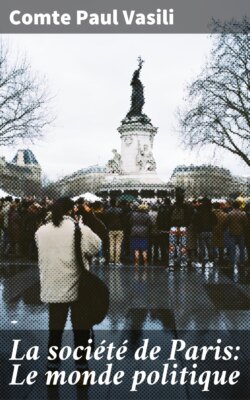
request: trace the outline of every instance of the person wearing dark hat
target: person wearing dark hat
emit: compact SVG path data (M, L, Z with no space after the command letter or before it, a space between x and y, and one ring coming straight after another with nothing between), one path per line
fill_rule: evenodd
M184 202L184 190L181 188L176 188L175 196L176 198L175 203L171 206L170 211L170 223L169 246L169 267L173 268L178 261L181 267L186 267L188 264L187 236L187 228L190 224L192 220L193 211L192 207Z

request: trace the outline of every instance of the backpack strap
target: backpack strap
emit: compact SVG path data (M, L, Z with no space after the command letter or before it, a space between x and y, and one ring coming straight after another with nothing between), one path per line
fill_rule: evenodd
M82 233L78 222L75 222L74 239L74 247L76 259L77 264L81 272L85 270L85 266L84 265L82 256L81 243Z

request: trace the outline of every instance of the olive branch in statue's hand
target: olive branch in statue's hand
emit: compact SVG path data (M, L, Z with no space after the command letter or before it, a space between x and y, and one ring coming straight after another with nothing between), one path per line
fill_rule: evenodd
M139 69L141 69L144 62L145 62L141 57L140 55L138 58L138 61Z

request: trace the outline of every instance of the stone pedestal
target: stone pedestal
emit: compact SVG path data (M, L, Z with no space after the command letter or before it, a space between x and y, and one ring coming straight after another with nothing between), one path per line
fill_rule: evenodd
M157 128L153 126L149 118L144 114L139 116L127 117L123 120L121 125L118 129L121 139L121 173L127 175L156 175L156 164L153 155L153 147L154 137L157 132Z

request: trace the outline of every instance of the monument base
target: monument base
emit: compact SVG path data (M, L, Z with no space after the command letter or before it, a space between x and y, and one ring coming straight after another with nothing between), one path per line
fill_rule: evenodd
M165 183L158 177L156 173L152 172L153 173L136 174L130 173L132 174L116 174L108 175L106 176L105 181L109 184L122 184L130 183L143 185L144 184L150 184L161 185Z
M168 184L164 182L158 177L156 173L146 173L144 174L111 174L113 175L108 174L106 175L101 187L97 193L102 197L114 197L118 196L122 194L131 194L135 196L139 195L141 198L145 198L164 197L171 195L172 191Z

